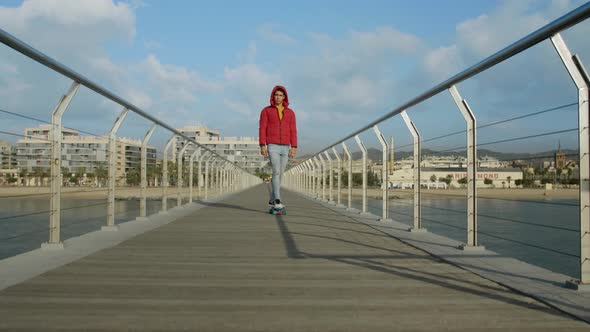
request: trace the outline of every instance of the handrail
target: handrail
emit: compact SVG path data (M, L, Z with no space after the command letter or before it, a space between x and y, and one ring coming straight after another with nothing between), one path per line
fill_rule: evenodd
M351 134L320 151L317 154L321 153L344 142L411 107L416 105L453 86L509 58L522 52L561 31L579 23L584 20L590 17L590 1L524 37L510 45L472 66L455 75L405 103Z
M186 136L169 125L161 121L124 99L118 96L68 67L47 55L39 51L16 37L0 28L0 42L41 64L63 75L103 96L151 121L185 139L206 150L247 173L251 173L245 169L223 157L205 146L200 144L195 140Z

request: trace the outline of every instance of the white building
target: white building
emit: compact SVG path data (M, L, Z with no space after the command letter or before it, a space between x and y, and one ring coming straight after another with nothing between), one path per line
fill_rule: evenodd
M476 186L480 188L516 188L515 181L524 179L520 169L506 168L494 168L492 169L478 169L476 182ZM450 177L451 179L450 188L459 188L465 186L458 181L468 176L465 168L421 168L421 186L428 188L446 188L446 184L440 179ZM388 176L388 187L393 188L412 188L414 179L414 170L410 168L395 170L392 174ZM485 184L486 179L491 184Z
M202 125L198 125L176 129L185 135L194 139L199 143L203 145L237 165L253 173L258 169L263 169L268 163L268 159L260 154L260 149L258 137L221 137L219 131L212 130ZM186 158L190 157L195 150L195 146L190 146L185 153ZM181 139L177 144L177 152L187 142Z
M90 174L100 167L108 169L108 150L109 146L107 137L85 136L80 136L79 130L63 129L62 134L62 167L67 168L71 173L83 169ZM50 164L51 143L49 138L50 125L42 125L34 128L25 128L25 138L17 141L16 150L17 168L31 173L36 167L49 172ZM140 168L141 152L141 140L135 140L127 138L117 138L117 155L116 159L117 169L117 177L124 179L127 171ZM148 145L147 156L148 167L156 165L156 149Z
M0 169L8 170L9 169L17 169L16 151L16 147L12 145L8 142L0 140Z
M428 156L424 156L421 162L421 166L424 168L465 168L467 164L467 158L462 156L434 156L430 155ZM483 168L497 168L508 167L510 163L500 161L494 157L484 156L482 158L478 158L478 167ZM395 169L413 168L413 157L408 157L395 162Z

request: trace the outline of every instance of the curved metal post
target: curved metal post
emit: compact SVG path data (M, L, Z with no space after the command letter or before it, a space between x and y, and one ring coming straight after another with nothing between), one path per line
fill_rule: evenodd
M324 152L325 156L328 161L329 173L329 203L331 204L335 204L334 200L333 199L333 165L332 160L327 150L325 151Z
M102 230L118 230L118 226L115 225L115 197L116 175L116 150L117 146L116 141L116 134L129 111L126 107L121 112L119 116L115 121L109 133L108 154L109 159L108 178L109 178L108 191L107 224L100 229Z
M181 193L183 182L183 159L184 153L186 150L192 143L188 141L186 141L182 148L180 150L177 156L177 207L180 207L182 204L182 193Z
M325 202L327 201L326 198L326 166L325 161L322 157L321 154L318 154L317 157L320 162L321 166L321 190L322 188L321 195L321 200Z
M413 138L413 147L414 169L414 196L413 201L414 205L413 218L413 226L408 231L415 232L423 232L427 229L422 228L421 217L421 138L418 130L405 111L402 111L401 115L405 123Z
M198 198L201 199L201 189L204 185L204 179L202 175L202 162L205 156L209 155L209 151L205 151L205 153L199 155L198 161L197 164L197 179L198 177L197 186L197 190Z
M478 245L477 204L477 192L476 188L477 166L476 162L477 158L476 125L476 120L474 115L467 103L461 96L455 84L448 89L462 114L467 124L467 212L467 243L459 247L465 251L479 251L484 250L484 247Z
M315 175L315 168L312 160L307 160L306 166L307 164L307 169L309 169L309 172L307 176L307 193L309 196L313 196L313 178Z
M387 166L387 143L384 137L381 133L377 125L376 124L373 128L376 135L382 146L382 196L382 217L379 221L393 221L388 218L388 189Z
M317 156L314 156L313 159L317 168L316 167L315 178L315 185L316 199L320 200L322 199L320 191L320 187L321 181L320 181L322 174L322 168L321 164L318 159Z
M352 207L352 157L349 150L344 142L341 143L344 152L346 156L348 163L347 182L348 186L348 204L347 211L355 211L357 210Z
M193 172L194 160L197 153L200 153L201 149L199 146L197 149L195 149L190 158L189 165L189 203L193 203Z
M309 173L307 181L307 187L308 195L312 197L314 196L314 185L315 167L313 161L309 158L306 163L307 166L309 170Z
M210 161L213 157L213 155L209 155L205 160L205 174L204 189L205 193L204 194L204 198L205 200L208 199L208 195L209 179L209 169Z
M341 204L341 188L342 168L341 159L336 150L335 147L332 147L332 151L337 161L338 176L337 181L337 206L341 207L345 207Z
M147 183L147 144L157 126L156 124L153 124L146 134L142 142L141 153L141 163L140 170L141 174L140 191L140 215L135 219L140 220L147 220L146 213L146 205Z
M368 203L367 198L367 151L363 143L358 135L355 135L355 139L362 153L362 209L361 214L369 214L367 208Z
M168 152L171 146L174 146L177 138L177 137L174 133L168 141L165 147L163 156L162 175L162 208L161 213L166 213L167 209L167 202L168 198L167 194L167 190L169 186L168 162Z
M554 46L578 90L578 122L579 156L580 184L579 194L580 252L580 280L570 280L566 281L566 286L575 289L582 289L586 290L590 288L590 181L590 117L589 94L590 78L582 62L577 55L572 55L567 45L558 32L550 38Z
M61 195L62 175L61 171L62 157L61 149L62 141L62 117L68 106L78 90L80 84L74 81L64 96L62 96L52 113L52 118L50 130L51 152L50 174L51 178L50 216L49 221L49 237L48 242L42 244L41 248L48 249L63 249L63 244L60 240L61 208Z

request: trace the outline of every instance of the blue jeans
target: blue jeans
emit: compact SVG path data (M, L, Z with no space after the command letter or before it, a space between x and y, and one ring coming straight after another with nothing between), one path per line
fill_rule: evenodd
M272 170L272 189L271 200L281 199L280 194L280 187L283 173L287 165L290 146L288 145L269 144L267 147L271 166Z

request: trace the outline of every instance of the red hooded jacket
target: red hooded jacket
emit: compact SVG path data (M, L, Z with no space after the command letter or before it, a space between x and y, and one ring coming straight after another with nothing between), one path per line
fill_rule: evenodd
M261 111L259 125L259 142L261 146L269 144L274 144L289 145L294 148L297 148L297 134L295 114L288 106L289 104L287 90L281 86L275 86L272 91L270 98L270 105L266 107ZM285 96L283 103L284 108L282 121L279 117L278 110L274 104L274 93L279 89L283 89Z

